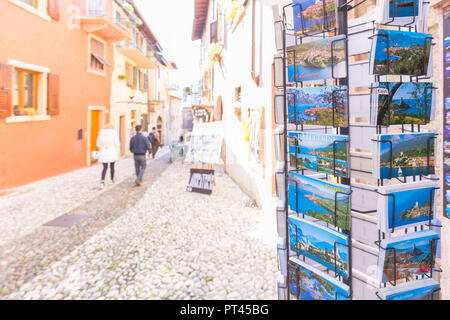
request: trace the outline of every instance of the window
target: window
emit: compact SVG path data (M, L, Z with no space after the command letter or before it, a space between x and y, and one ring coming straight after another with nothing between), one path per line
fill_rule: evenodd
M106 61L105 56L105 43L101 41L96 39L91 36L89 42L90 40L90 49L89 66L88 70L91 71L104 74L106 72L105 67L105 65L111 66L111 64Z
M15 69L13 75L13 95L12 93L13 109L14 115L36 115L37 107L37 85L38 81L37 72L19 69Z
M15 60L8 60L8 64L0 64L0 116L4 117L7 123L50 120L50 117L59 115L60 107L60 85L59 76L51 73L49 68Z

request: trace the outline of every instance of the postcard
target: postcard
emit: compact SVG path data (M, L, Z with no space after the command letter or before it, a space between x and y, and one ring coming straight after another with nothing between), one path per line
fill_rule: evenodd
M425 224L434 218L437 207L437 192L438 184L433 181L420 182L401 184L379 187L378 204L377 208L378 214L378 226L380 230L387 233L396 230Z
M288 47L286 49L287 56L288 82L297 82L338 78L346 77L346 39L344 34L339 36L329 37Z
M385 126L403 124L426 124L433 120L435 112L433 102L433 84L429 82L380 82L376 93L372 95L372 102L377 114L376 118L376 122L371 124Z
M348 236L321 225L317 224L295 216L288 217L289 235L289 241L291 250L301 255L303 255L321 264L330 270L341 276L345 279L348 279L348 266L349 240Z
M450 154L450 141L444 141L444 151L446 154Z
M444 160L444 165L445 169L450 170L450 158L446 157Z
M432 35L423 33L379 29L373 39L370 57L370 73L376 75L413 75L418 76L427 75L431 52Z
M344 135L338 135L317 133L293 131L288 132L289 142L290 164L297 168L301 167L309 170L347 177L348 173L348 136Z
M321 125L325 126L342 127L346 127L347 111L347 86L324 86L320 87L287 88L288 119L290 123L298 124Z
M409 25L413 25L420 22L421 18L424 14L423 0L383 0L381 4L377 5L381 13L382 18L381 22L386 23L392 25L403 25L409 23Z
M438 300L440 286L439 282L432 279L421 279L415 281L406 283L391 287L383 288L380 289L380 295L383 300Z
M292 256L289 261L289 293L293 299L302 300L349 300L349 287L345 284L332 277L326 273Z
M374 158L375 177L379 179L390 179L390 178L435 174L435 133L430 132L428 133L389 134L376 135L375 150L376 155ZM391 174L391 165L392 167L392 177Z
M380 246L380 253L378 259L378 269L379 281L383 283L397 279L402 279L415 280L415 277L423 274L427 274L434 268L437 244L436 242L439 238L439 234L431 230L425 230L407 234L403 236L388 238L381 241Z
M309 34L324 30L329 30L334 29L337 25L337 8L334 0L293 0L293 21L296 34Z
M350 187L348 186L332 183L291 172L289 176L288 203L290 210L300 214L304 214L323 221L345 230L350 230Z

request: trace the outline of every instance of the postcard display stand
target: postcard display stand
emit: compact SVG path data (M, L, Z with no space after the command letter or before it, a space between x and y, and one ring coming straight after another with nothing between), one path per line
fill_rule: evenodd
M276 166L278 253L279 272L278 279L278 297L284 300L296 300L439 299L439 269L435 262L440 256L440 224L436 216L437 177L434 173L435 133L420 128L433 113L432 84L425 85L425 115L417 118L411 113L404 115L393 112L406 101L402 96L399 103L389 94L407 82L418 88L428 79L432 68L432 37L427 35L422 45L413 48L423 53L422 68L408 74L392 61L391 53L404 57L398 45L385 30L402 31L413 37L423 35L417 31L426 23L427 1L415 0L411 21L396 19L396 3L404 0L394 0L394 8L386 20L369 13L362 17L347 21L348 12L366 1L335 1L335 15L327 13L329 2L295 0L283 6L273 6L277 53L274 58L276 94L274 98L275 120L279 126L274 132ZM322 3L325 15L319 24L313 24L303 17L301 3ZM379 99L387 99L389 122L379 123L373 116L373 100L377 93L388 96ZM375 56L368 60L354 59L363 54L375 55L377 41L382 37L382 51L388 58L384 70ZM393 78L400 83L395 89L388 87ZM314 66L320 66L320 71L314 70ZM358 88L367 87L365 91Z

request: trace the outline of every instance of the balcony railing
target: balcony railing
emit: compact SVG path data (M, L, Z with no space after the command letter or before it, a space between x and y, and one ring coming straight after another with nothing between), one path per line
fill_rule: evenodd
M135 41L131 40L132 41L123 41L118 43L117 47L119 51L137 64L140 68L144 68L149 69L156 68L157 66L154 62L153 56L150 50L146 50L145 46L138 46Z
M131 30L132 26L130 21L125 19L112 18L112 13L110 14L105 10L98 9L96 10L85 10L85 12L81 14L80 18L80 22L84 30L91 33L98 35L110 41L115 42L132 39Z

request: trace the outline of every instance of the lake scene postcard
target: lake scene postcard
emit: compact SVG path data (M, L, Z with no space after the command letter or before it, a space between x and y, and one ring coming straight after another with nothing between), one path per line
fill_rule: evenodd
M434 174L435 170L435 160L434 156L435 150L435 133L411 133L409 134L393 134L395 135L383 134L377 136L379 141L387 140L392 142L392 178L390 174L391 158L390 143L386 142L377 142L379 155L379 164L378 179L387 179L399 177Z
M427 187L415 187L412 184L409 189L402 188L405 190L395 190L396 185L385 187L380 187L378 192L385 194L389 194L393 196L380 196L380 199L383 205L381 207L379 211L379 215L381 222L381 230L391 232L393 228L400 229L420 225L426 223L432 219L434 218L436 192L435 190L437 186L434 183L430 182Z
M336 11L335 0L293 0L293 15L294 29L297 34L306 34L324 30L329 30L336 27Z
M345 35L339 35L292 46L286 47L287 58L288 82L297 82L328 79L335 78L341 78L346 76L346 40Z
M344 230L350 230L350 188L347 186L328 182L291 172L289 178L288 203L290 210L300 214L304 214L323 221L340 228Z
M288 118L290 123L299 124L318 125L327 126L342 127L346 126L347 92L347 86L324 86L320 87L287 88Z
M288 133L289 137L289 142L290 164L299 168L304 168L315 171L346 177L348 173L348 136L344 135L339 135L304 132L292 131Z
M412 233L402 236L385 239L381 241L380 246L381 246L378 265L381 269L379 280L383 283L397 279L405 279L414 280L416 276L429 273L434 266L436 251L436 241L439 237L438 233L431 230L425 230ZM395 259L396 264L393 263Z
M388 89L388 94L378 94L378 102L377 125L417 124L426 124L430 122L432 108L433 84L428 82L380 82L379 86Z
M289 277L289 292L292 298L298 300L349 300L349 287L343 283L330 276L318 269L305 263L302 261L293 257L289 261L288 267Z
M288 218L289 232L289 241L291 250L297 253L305 256L321 264L330 270L334 271L345 279L348 279L348 236L333 230L297 217L291 216Z
M422 279L412 282L408 282L394 287L380 288L380 296L385 300L433 300L438 298L440 286L439 282L432 279Z
M417 17L419 13L419 0L388 0L389 2L389 18L404 18Z
M373 40L371 54L372 68L371 73L377 75L413 75L418 76L427 74L431 51L432 35L430 34L411 32L392 30L378 30L377 36Z

